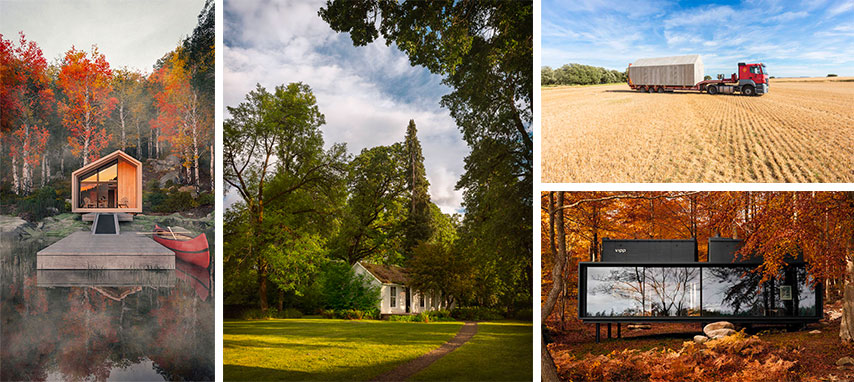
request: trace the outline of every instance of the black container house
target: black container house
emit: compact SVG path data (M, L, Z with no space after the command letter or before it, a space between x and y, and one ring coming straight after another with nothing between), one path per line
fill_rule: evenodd
M671 322L710 322L722 320L741 323L802 324L817 321L823 317L823 304L820 282L814 287L801 258L790 259L777 277L762 284L760 274L752 272L761 262L761 258L745 258L734 255L741 245L740 240L724 238L709 238L709 262L698 262L696 240L602 240L602 262L579 262L579 284L578 315L583 322L597 324L597 342L599 334L599 324L607 323L610 338L610 323Z

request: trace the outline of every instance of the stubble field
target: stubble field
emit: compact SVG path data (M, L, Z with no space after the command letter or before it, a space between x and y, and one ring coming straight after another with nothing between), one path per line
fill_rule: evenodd
M711 95L696 92L656 93L650 94L631 91L626 84L578 87L543 88L542 93L542 181L569 183L605 182L854 182L854 78L816 79L771 79L769 94L759 97L748 97L737 95Z

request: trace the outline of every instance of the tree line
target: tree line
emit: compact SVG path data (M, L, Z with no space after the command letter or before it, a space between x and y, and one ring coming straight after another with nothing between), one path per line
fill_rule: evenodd
M127 151L138 159L158 158L171 153L180 158L182 183L201 187L200 172L202 154L208 154L210 183L205 185L213 188L214 83L214 1L208 0L198 17L198 23L193 32L154 64L151 74L129 67L114 68L95 44L87 50L73 46L54 62L49 64L35 41L28 41L22 30L16 39L0 37L0 105L3 111L0 122L0 164L5 169L0 176L0 188L18 195L29 195L35 188L44 186L57 177L64 178L68 172L97 159L109 150L119 149ZM74 162L65 164L70 157Z
M547 65L541 68L541 83L543 86L552 85L586 85L616 83L627 82L627 72L622 72L615 70L609 70L601 67L597 67L581 64L572 63L553 69Z
M456 187L463 190L464 216L442 214L430 199L414 122L407 126L406 140L393 145L368 148L353 157L347 154L344 143L335 143L324 150L319 126L325 122L306 83L283 84L270 91L259 86L247 95L244 103L228 109L231 116L224 125L224 180L240 200L226 211L225 233L226 304L249 304L268 310L271 296L282 306L309 304L324 265L339 261L349 265L363 259L381 263L408 266L416 290L441 293L461 305L500 307L506 310L529 308L532 301L532 194L532 2L468 3L401 3L365 0L355 3L348 1L329 1L317 12L336 32L348 32L354 46L365 46L381 36L389 44L393 43L409 57L410 62L443 76L443 83L453 90L440 103L450 111L472 152L465 158L466 170Z

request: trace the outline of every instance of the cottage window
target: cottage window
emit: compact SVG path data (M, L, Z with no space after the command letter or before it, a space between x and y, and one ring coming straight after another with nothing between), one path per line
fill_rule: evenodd
M426 298L423 294L419 294L419 306L422 308L426 307L425 306L425 298Z
M118 160L109 163L91 172L80 177L79 186L79 194L78 203L80 208L115 208L117 204L118 176Z
M390 288L390 307L396 307L397 288L393 286L391 287Z

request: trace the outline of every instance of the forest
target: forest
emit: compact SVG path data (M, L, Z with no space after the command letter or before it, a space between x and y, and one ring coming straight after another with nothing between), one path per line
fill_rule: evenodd
M762 264L753 272L764 281L773 279L793 256L802 256L815 287L822 287L825 307L841 306L841 322L820 324L821 329L836 333L812 340L820 347L837 349L854 340L854 287L851 283L854 266L851 257L854 244L854 192L544 192L541 196L542 290L542 320L545 325L542 358L543 379L595 379L602 380L674 378L689 380L710 380L733 378L737 380L799 379L812 373L821 373L837 360L825 360L839 354L816 354L822 350L800 347L794 353L783 344L792 342L792 338L779 343L759 337L740 337L738 343L727 342L714 350L720 359L712 364L692 347L684 347L677 354L657 353L668 360L659 360L654 353L615 349L614 357L596 358L603 368L593 370L580 358L571 357L563 350L566 341L575 341L575 348L585 341L580 335L586 330L578 319L578 262L599 261L602 239L697 239L699 262L707 261L709 237L739 238L744 243L737 256L760 258ZM816 359L821 366L811 371L809 363Z
M325 146L321 128L326 121L308 82L283 84L269 90L259 85L239 105L229 106L224 128L224 178L228 192L240 197L226 210L224 219L225 315L249 309L298 314L316 314L327 308L369 310L379 301L353 280L351 266L359 261L405 266L414 289L437 294L460 307L478 307L506 316L531 316L532 292L531 192L532 188L532 55L531 6L529 2L448 6L437 3L421 6L363 0L355 10L350 2L328 2L318 13L336 32L348 32L356 47L371 43L382 34L388 44L394 42L409 58L411 65L421 65L442 78L452 92L442 97L441 104L449 110L471 150L456 188L463 190L463 214L444 215L431 200L417 129L431 129L410 120L403 142L367 148L349 155L344 142Z
M568 85L593 85L598 84L621 83L627 81L627 72L622 72L615 70L609 70L604 68L574 63L570 63L555 69L548 66L541 67L541 86Z
M37 42L28 40L24 30L16 36L0 36L0 107L3 111L0 121L0 213L20 216L33 221L70 210L70 175L72 171L115 150L122 150L144 162L144 210L156 212L173 212L201 206L213 209L214 76L215 14L213 0L208 0L199 14L197 26L171 50L154 63L150 72L142 68L117 67L94 45L87 48L71 46L63 55L48 62Z

